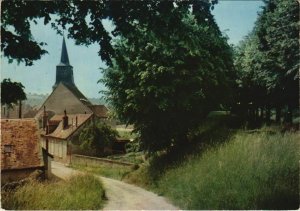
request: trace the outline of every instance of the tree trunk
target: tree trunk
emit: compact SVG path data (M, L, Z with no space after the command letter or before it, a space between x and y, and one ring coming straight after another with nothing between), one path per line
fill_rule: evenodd
M262 119L263 121L264 117L264 108L262 106L260 109L260 119Z
M19 117L21 120L22 116L22 102L23 101L19 100Z
M266 115L265 119L266 117L266 122L269 123L270 122L271 110L269 105L267 105L266 108Z
M281 122L281 108L282 107L278 106L276 108L276 122L279 123Z
M286 120L287 123L292 123L292 106L290 105L288 105L288 109L286 117L287 117Z
M255 109L255 121L258 121L259 119L259 108L257 106Z

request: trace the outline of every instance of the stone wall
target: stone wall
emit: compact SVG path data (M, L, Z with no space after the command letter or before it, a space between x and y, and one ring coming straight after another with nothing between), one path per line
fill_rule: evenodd
M37 170L41 170L44 171L44 167L38 167L36 168L22 169L6 170L2 170L1 173L1 185L12 182L19 181L23 179L28 178L31 174Z
M71 158L71 164L89 166L97 166L105 164L108 165L118 165L131 167L135 165L132 163L122 162L108 159L102 158L93 157L80 155L74 154L73 154Z

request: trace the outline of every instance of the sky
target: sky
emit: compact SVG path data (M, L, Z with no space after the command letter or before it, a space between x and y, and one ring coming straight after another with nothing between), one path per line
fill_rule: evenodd
M34 38L39 42L47 42L45 49L49 52L39 60L35 61L33 66L26 66L22 63L18 64L15 62L9 64L7 58L1 56L1 81L5 78L9 78L13 81L21 82L24 85L26 93L50 94L55 81L56 67L60 60L62 43L62 36L57 34L49 25L44 26L40 20L37 25L32 24L32 33ZM220 0L212 12L221 31L229 37L228 43L236 45L252 30L257 17L257 13L263 4L262 1L246 0L236 1L238 0ZM76 85L87 98L97 98L101 97L100 91L105 89L104 85L96 82L103 77L100 68L105 68L105 65L98 56L99 46L94 44L87 47L75 45L74 40L66 39L66 42L70 63L73 67L74 79ZM109 22L105 22L108 28L112 27Z

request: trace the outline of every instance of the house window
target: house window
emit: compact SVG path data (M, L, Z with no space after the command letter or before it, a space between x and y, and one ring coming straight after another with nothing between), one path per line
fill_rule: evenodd
M4 153L12 153L12 149L13 145L4 145Z

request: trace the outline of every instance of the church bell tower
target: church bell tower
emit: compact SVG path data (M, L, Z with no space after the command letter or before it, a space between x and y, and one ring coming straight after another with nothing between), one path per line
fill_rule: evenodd
M63 36L62 50L61 54L61 58L60 62L56 67L56 81L53 87L54 90L58 85L61 82L67 85L75 86L73 74L73 68L70 64L69 61L68 54L65 41L65 39Z

